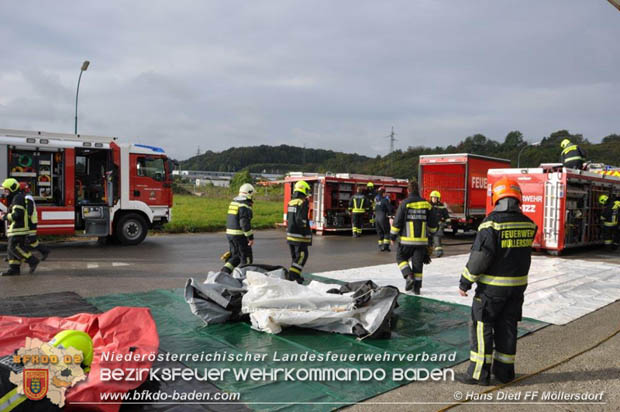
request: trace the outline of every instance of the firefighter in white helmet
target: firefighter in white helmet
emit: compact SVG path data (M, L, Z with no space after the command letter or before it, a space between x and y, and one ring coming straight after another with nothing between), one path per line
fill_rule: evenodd
M252 229L251 222L253 215L252 208L255 189L251 184L245 183L240 187L238 196L234 198L229 205L227 217L226 234L229 244L229 252L225 263L221 271L226 273L231 274L235 267L241 264L246 265L252 263L253 260L252 247L254 243L254 237Z

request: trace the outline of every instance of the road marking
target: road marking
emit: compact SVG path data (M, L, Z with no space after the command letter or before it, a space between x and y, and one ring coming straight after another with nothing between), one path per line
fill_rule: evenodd
M99 268L99 264L97 263L88 263L87 265L87 269Z
M131 264L120 262L113 262L112 265L114 267L128 266Z

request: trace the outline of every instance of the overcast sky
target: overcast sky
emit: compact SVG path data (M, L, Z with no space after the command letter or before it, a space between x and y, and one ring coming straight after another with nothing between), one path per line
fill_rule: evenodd
M395 126L398 148L454 144L475 132L501 141L510 130L520 129L530 142L564 127L595 142L610 133L620 133L620 13L605 0L512 0L294 1L290 0L238 1L0 1L0 128L73 132L75 91L82 60L92 61L82 78L79 97L79 133L118 136L123 140L161 146L179 160L195 154L197 149L219 151L235 145L287 144L375 155L388 152L390 127Z

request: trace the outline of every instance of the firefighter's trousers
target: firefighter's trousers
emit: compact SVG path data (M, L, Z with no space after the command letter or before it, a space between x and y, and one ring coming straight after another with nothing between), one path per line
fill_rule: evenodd
M361 236L362 232L363 222L364 213L357 213L353 212L351 216L352 220L352 230L353 236L358 237L356 236Z
M245 265L253 263L253 257L252 248L248 245L248 240L245 236L227 235L227 237L229 244L230 256L220 271L231 274L235 267L241 264Z
M486 381L490 379L491 371L501 383L513 380L515 376L514 368L517 340L517 324L521 319L524 287L515 288L513 292L505 296L499 297L489 296L484 292L480 293L476 292L472 303L470 337L471 347L468 371L469 376L477 380Z
M608 248L612 248L616 245L614 245L617 241L617 226L603 226L602 229L602 236L604 243L604 245Z
M297 275L301 276L304 266L307 261L309 255L308 250L308 244L289 244L289 248L292 261L291 266L288 271L294 273Z
M49 254L50 252L49 248L48 247L44 245L38 240L36 235L30 235L26 238L26 242L28 249L28 251L33 252L31 251L36 251L40 253L45 256Z
M405 245L399 244L396 254L396 261L402 274L405 279L409 277L414 278L414 288L418 288L422 286L423 274L423 261L426 254L426 246Z
M375 221L375 226L378 237L378 246L380 250L388 250L390 243L390 225L389 220L387 216L383 214L377 214Z
M439 255L443 254L442 239L444 236L444 231L445 223L441 222L442 223L439 223L437 231L433 234L433 245L435 253Z
M8 254L8 262L10 266L15 267L13 266L19 267L23 261L30 263L34 258L28 248L26 235L20 235L18 236L10 236L8 239L7 256Z

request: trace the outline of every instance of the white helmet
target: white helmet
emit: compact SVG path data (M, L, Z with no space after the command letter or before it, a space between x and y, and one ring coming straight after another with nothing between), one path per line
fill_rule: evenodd
M244 183L239 189L239 196L243 196L247 198L248 199L252 199L255 190L253 186L254 185L252 185L248 183Z

